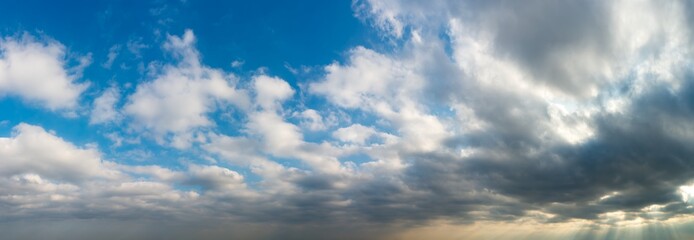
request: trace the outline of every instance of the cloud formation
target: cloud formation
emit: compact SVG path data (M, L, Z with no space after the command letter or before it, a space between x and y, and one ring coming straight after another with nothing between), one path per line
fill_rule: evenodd
M384 46L355 46L345 51L345 57L314 69L318 76L293 82L262 69L241 74L205 65L192 29L179 36L167 34L160 45L173 61L150 63L148 78L132 86L113 86L99 91L88 117L89 126L119 128L117 147L136 145L121 138L137 139L162 153L155 156L168 164L109 159L97 145L79 146L42 127L24 123L17 124L10 135L0 139L0 213L8 219L95 219L101 221L144 219L188 226L199 233L212 232L211 238L227 236L231 233L188 223L248 225L276 227L266 233L248 233L248 237L280 238L282 233L296 233L298 238L325 238L332 231L342 231L346 238L370 238L431 236L437 227L464 226L507 226L530 235L534 234L523 226L551 226L589 232L575 238L620 238L602 230L662 223L685 224L693 212L694 126L694 88L691 45L691 5L682 2L628 1L448 1L370 0L352 2L355 15L379 33ZM31 38L0 41L0 92L40 102L50 110L75 108L86 85L64 69L64 47L56 42L41 43ZM40 93L45 76L23 75L27 58L52 75L49 95L31 95ZM117 48L112 48L105 62L112 65ZM568 236L543 233L537 236L560 239Z
M211 127L215 125L207 116L207 114L231 104L243 109L249 107L247 94L234 88L234 76L226 74L224 72L206 67L201 64L199 54L194 47L195 37L192 31L187 30L182 37L169 36L164 48L180 61L177 65L167 65L162 67L161 72L154 80L140 84L132 95L128 96L128 100L123 109L125 114L134 119L133 126L137 129L148 131L160 142L168 142L178 148L187 148L194 139L196 130L203 127Z
M427 6L408 1L357 2L358 9L375 14L373 20L377 27L388 26L393 37L406 39L402 50L418 57L394 56L398 62L423 61L411 70L427 79L428 90L450 97L431 102L451 107L460 121L448 126L471 124L443 141L444 149L413 156L404 181L447 201L424 207L422 211L443 208L442 215L450 214L452 209L461 209L453 215L466 216L472 212L487 212L482 218L503 221L522 218L535 209L552 215L546 221L565 221L573 219L598 220L614 212L625 212L632 218L652 219L644 211L650 206L665 206L673 212L658 217L683 213L679 187L691 181L689 177L679 178L677 172L687 168L689 138L682 135L690 129L680 119L685 119L690 73L685 68L690 62L681 56L690 55L683 8L677 1L657 6L649 2L602 2L594 1L541 3L529 2L507 4L441 1ZM450 45L450 53L437 55L436 51L420 52L422 48L440 47ZM478 194L468 195L484 189L494 195L480 201ZM440 39L431 28L442 29L449 34L447 39ZM665 25L650 25L643 18L659 19ZM437 58L437 66L426 66L427 58ZM486 202L486 208L471 207L478 201ZM426 68L440 69L451 62L450 70L431 70ZM439 75L447 72L455 75Z
M85 66L79 66L75 69L67 69L65 51L65 47L58 42L50 39L37 39L27 33L19 37L6 37L0 40L0 94L19 97L30 103L36 103L50 110L72 110L77 107L79 98L89 85L87 82L77 82L81 69ZM88 65L88 58L83 58L83 63Z

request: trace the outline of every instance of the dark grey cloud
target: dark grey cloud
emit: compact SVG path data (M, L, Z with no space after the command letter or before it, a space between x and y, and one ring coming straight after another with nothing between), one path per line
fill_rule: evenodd
M639 212L644 208L654 204L664 205L666 216L685 213L678 188L691 180L693 172L694 138L683 139L675 133L694 130L688 120L694 117L694 85L689 84L674 92L664 87L657 87L635 100L627 112L620 114L603 114L595 118L594 123L597 128L597 135L589 141L579 145L564 144L544 149L538 147L538 141L533 132L525 132L509 134L502 130L466 137L466 142L486 147L491 153L466 159L443 155L426 155L413 159L412 165L402 181L421 193L419 202L408 199L390 199L389 205L399 201L410 203L430 217L450 216L467 217L467 212L488 208L499 215L491 218L502 221L525 215L525 211L541 209L558 215L557 219L597 219L599 214L616 211ZM517 201L505 202L489 197L481 197L485 191L509 197ZM489 140L488 135L501 135L498 141ZM620 193L603 200L599 199L614 192ZM383 189L387 196L398 196ZM410 216L414 219L422 217L416 213ZM406 216L393 215L397 220ZM499 118L506 118L502 113Z
M590 64L582 61L600 61L604 58L611 58L613 54L613 39L611 35L611 21L610 2L585 0L587 1L527 1L523 2L513 1L501 1L481 14L488 27L496 32L495 41L497 54L502 57L508 56L514 59L532 74L539 84L545 84L571 94L584 95L596 82L601 80L599 73L589 71L598 69L581 69L583 65ZM591 59L583 59L578 54L591 54Z

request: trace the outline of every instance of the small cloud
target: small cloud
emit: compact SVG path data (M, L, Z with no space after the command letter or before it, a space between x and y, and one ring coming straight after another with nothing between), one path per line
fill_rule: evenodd
M112 66L115 60L119 54L121 47L120 45L115 45L110 48L108 53L107 56L107 60L101 66L107 69L111 69Z
M235 60L231 62L230 65L233 68L241 68L245 63L245 61L241 60Z
M121 116L120 112L116 108L116 106L120 100L120 93L119 89L115 87L111 87L102 93L102 95L96 98L94 101L89 123L92 124L102 124L116 122L120 120Z
M142 50L148 48L149 46L143 43L142 42L142 38L137 38L139 39L131 39L131 40L127 42L126 46L129 52L135 56L137 59L142 58Z

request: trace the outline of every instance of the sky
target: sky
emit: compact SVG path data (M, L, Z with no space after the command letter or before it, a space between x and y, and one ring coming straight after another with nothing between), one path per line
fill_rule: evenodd
M491 1L464 0L224 1L64 1L12 0L0 2L0 231L4 239L693 239L694 231L694 5L688 1L665 0Z

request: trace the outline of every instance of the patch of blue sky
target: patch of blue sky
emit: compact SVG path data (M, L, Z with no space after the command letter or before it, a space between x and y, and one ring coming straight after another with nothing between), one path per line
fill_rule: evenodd
M48 131L53 131L60 137L77 145L82 146L89 144L95 143L95 140L101 137L98 132L92 130L88 123L89 119L84 117L65 117L60 113L47 110L41 107L36 103L22 100L14 96L4 96L0 101L0 109L2 109L2 113L0 113L0 121L7 121L2 127L4 136L8 136L5 131L10 131L15 126L21 123L24 123L41 126Z
M359 152L356 153L347 155L340 158L341 163L342 162L350 162L354 163L358 166L361 164L374 161L375 160L365 153ZM367 144L369 143L368 141Z

